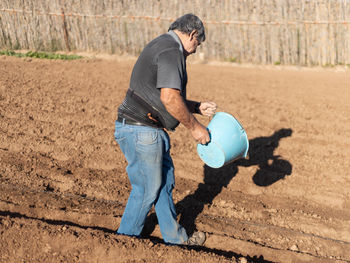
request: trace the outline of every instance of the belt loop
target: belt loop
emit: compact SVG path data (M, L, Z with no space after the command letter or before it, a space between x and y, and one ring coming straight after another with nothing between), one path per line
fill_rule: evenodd
M125 118L123 118L123 120L122 124L125 125Z

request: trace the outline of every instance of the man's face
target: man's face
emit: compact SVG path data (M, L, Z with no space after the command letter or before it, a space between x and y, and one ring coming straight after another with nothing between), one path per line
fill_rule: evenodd
M201 44L198 40L196 36L196 31L192 31L183 44L185 51L186 56L187 56L196 52L197 47Z

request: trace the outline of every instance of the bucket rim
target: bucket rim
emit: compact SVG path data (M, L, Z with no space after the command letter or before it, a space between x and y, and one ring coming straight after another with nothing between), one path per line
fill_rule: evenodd
M242 130L246 133L245 130L242 125L233 115L226 112L218 112L214 114L213 119L216 115L220 114L218 115L224 115L232 119L238 123Z
M214 116L213 115L213 119L216 115L220 114L218 115L223 115L228 117L232 119L233 121L237 122L244 134L245 139L247 146L243 156L242 157L242 158L246 158L247 155L249 150L249 145L250 147L249 142L248 136L246 132L246 131L242 125L238 120L238 119L231 114L226 112L222 112L223 111L219 112L216 112Z

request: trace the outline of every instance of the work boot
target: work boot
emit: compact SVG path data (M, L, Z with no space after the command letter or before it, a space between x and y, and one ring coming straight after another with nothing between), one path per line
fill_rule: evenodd
M206 236L204 232L194 232L192 236L188 238L188 239L184 244L184 245L197 246L201 246L205 243L206 239Z

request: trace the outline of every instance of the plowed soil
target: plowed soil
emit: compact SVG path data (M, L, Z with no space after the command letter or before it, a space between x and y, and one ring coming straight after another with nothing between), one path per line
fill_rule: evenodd
M115 235L129 194L130 186L125 169L127 164L113 136L117 107L124 97L134 60L111 60L91 58L77 61L56 61L0 57L0 262L249 262L350 262L350 74L349 70L281 68L266 68L188 63L188 97L197 100L213 100L220 106L218 110L232 114L239 120L247 132L250 143L249 157L216 169L205 166L198 156L195 143L183 125L170 134L172 141L172 154L176 169L176 184L174 195L179 220L190 234L196 229L207 232L208 238L204 247L169 246L163 243L154 213L150 212L142 239ZM207 126L210 120L200 115L199 120Z

